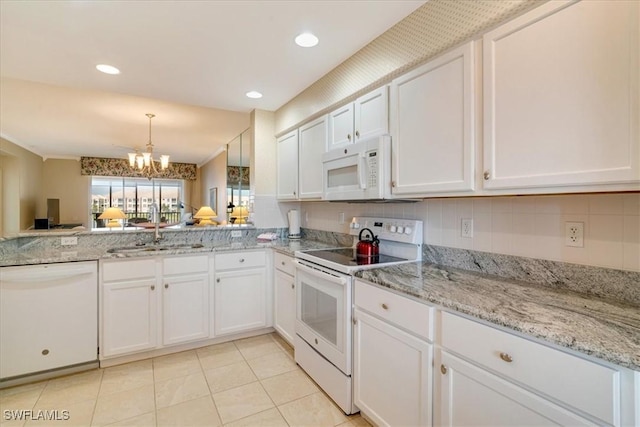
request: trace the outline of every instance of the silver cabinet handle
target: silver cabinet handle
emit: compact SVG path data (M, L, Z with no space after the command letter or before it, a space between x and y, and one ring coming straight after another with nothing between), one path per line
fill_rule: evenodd
M291 288L294 289L295 289L295 285L293 284L291 284Z
M440 370L443 375L447 374L448 370L448 368L443 364L441 364Z
M217 278L216 281L218 283L220 283L220 278Z
M49 354L51 352L47 349L43 349L41 353L45 356Z
M155 285L151 285L150 289L153 291L154 289L155 291Z
M240 264L241 263L244 263L246 261L244 260L246 259L243 258L239 259Z
M283 260L281 263L284 267L285 263Z
M491 176L489 171L485 171L483 175L484 179L484 180L488 180L492 177Z
M358 139L360 136L359 131L356 130L355 135Z
M384 310L388 310L388 308L387 304L383 303L382 302L381 306Z
M315 342L316 346L318 344L318 340L316 337Z
M391 182L391 187L394 188L396 187L396 182L394 181Z
M357 325L357 319L355 318L353 318L352 321L354 325Z
M500 354L500 358L504 361L508 363L511 363L513 360L512 356L506 353L502 352Z
M166 284L164 285L165 289L168 289L169 285L170 284Z
M347 137L348 141L351 141L352 137L351 138L351 134L348 134Z

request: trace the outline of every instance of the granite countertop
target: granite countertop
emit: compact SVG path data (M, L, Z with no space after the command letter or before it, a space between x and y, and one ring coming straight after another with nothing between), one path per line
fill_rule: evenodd
M599 358L640 372L640 309L636 306L612 300L600 299L574 292L482 274L426 263L418 262L362 271L354 274L358 277L394 291L502 326L529 336Z
M169 244L167 249L159 251L148 251L117 253L108 253L111 246L105 245L104 247L76 248L72 246L61 248L52 248L44 249L39 246L33 248L17 250L0 258L0 267L42 264L66 262L130 258L141 257L204 253L269 248L293 256L296 250L316 249L332 247L331 245L314 241L300 240L279 239L272 241L261 241L254 238L234 240L220 240L202 243L202 247L188 247L176 248ZM155 247L151 243L145 247ZM136 247L131 244L126 247Z

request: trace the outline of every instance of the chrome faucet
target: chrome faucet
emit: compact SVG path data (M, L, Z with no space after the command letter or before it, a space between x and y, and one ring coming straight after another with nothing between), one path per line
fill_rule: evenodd
M157 203L152 203L150 207L151 219L155 226L154 239L154 244L158 244L162 237L159 230L160 216L160 214Z

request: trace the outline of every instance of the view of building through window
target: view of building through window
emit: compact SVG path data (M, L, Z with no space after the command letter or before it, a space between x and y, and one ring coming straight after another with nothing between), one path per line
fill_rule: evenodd
M155 199L160 209L161 221L173 223L181 221L181 203L183 191L183 182L179 180L161 180L157 179L150 181L146 179L105 177L92 177L91 196L91 211L93 223L92 228L99 228L104 226L103 222L97 218L107 207L117 207L123 210L128 219L128 223L143 222L150 222L150 208Z

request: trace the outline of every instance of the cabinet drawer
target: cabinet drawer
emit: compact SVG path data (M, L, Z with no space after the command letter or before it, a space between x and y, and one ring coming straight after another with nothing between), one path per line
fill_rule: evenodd
M620 393L620 373L615 370L505 332L453 314L442 312L442 346L455 352L472 361L585 412L611 425L619 425Z
M104 262L102 265L102 277L105 282L109 281L130 280L134 279L151 278L155 277L156 273L155 270L156 262L154 258L144 258L146 259L128 260L109 262Z
M208 255L200 255L196 256L186 256L168 257L163 259L163 274L166 275L183 274L194 273L207 272L209 264L208 259Z
M295 266L293 262L294 257L288 256L274 251L274 264L276 269L281 271L292 276L296 275L295 274Z
M266 256L264 251L258 251L252 252L246 251L248 252L240 252L220 253L215 255L215 267L217 271L234 269L256 267L260 267L265 266L266 260Z
M414 301L410 299L376 287L357 280L355 286L355 305L387 321L429 340L433 341L433 307Z

